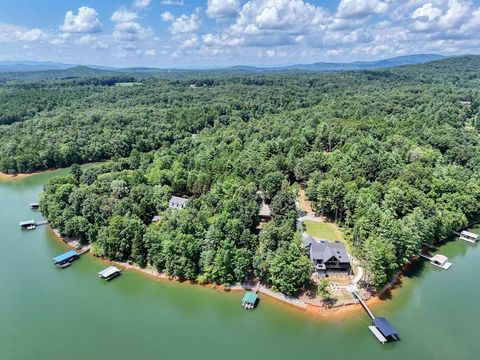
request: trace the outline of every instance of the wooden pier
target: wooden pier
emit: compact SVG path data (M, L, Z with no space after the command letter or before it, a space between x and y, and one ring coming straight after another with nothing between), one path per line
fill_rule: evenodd
M375 319L375 316L368 306L367 304L357 291L353 291L352 294L360 303L372 320Z

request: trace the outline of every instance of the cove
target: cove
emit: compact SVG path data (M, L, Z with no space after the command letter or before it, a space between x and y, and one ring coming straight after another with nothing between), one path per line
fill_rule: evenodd
M54 267L51 258L67 249L56 240L45 225L33 231L20 231L18 222L29 218L41 219L41 214L30 211L28 204L37 199L43 185L50 177L65 174L67 169L14 180L0 180L0 360L113 359L216 359L312 359L317 358L342 359L475 359L480 349L478 337L480 291L477 268L480 263L480 248L461 241L450 242L440 249L454 264L449 271L438 269L425 262L418 262L402 280L402 284L393 292L392 297L374 308L376 314L387 317L399 331L402 341L381 346L366 328L370 322L365 312L359 312L351 317L325 320L276 302L263 295L256 311L244 311L240 305L241 292L221 293L203 287L151 279L132 271L124 271L121 276L111 282L100 281L96 273L105 267L105 263L90 256L84 256L63 272Z

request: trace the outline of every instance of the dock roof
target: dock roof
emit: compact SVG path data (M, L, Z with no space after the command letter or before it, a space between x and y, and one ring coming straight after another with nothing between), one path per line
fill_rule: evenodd
M388 320L382 317L377 317L372 320L372 324L386 337L394 336L398 336L398 331L390 324Z
M245 292L243 299L242 297L242 302L250 303L251 304L255 304L258 298L258 295L254 292L247 292L246 294Z
M28 220L24 221L22 221L18 224L21 226L35 225L33 224L35 224L35 220Z
M116 267L114 266L110 266L106 268L98 273L99 276L106 278L111 276L121 271Z
M461 232L461 235L469 237L476 239L480 236L479 235L465 230Z
M76 251L72 250L71 250L64 253L53 258L53 259L55 263L59 263L67 260L74 257L78 257L78 253Z

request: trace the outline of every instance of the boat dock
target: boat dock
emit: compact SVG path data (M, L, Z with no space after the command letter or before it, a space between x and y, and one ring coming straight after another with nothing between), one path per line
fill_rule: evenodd
M33 210L38 210L39 208L39 203L37 202L33 202L29 204L29 207Z
M73 250L70 250L53 258L54 264L59 267L63 269L69 266L70 266L71 262L79 258L80 256L77 252Z
M429 261L433 265L441 268L446 270L450 268L452 265L452 263L447 261L449 259L445 256L440 254L437 254L432 257L428 255L420 253L419 256Z
M452 232L456 235L462 240L469 242L474 244L479 241L479 235L465 230L460 232Z
M41 220L37 221L33 220L25 220L27 221L23 221L19 222L19 226L23 229L32 230L36 228L37 226L49 224L47 220Z
M98 273L98 276L103 279L107 281L109 281L119 275L120 275L121 271L121 270L114 266L110 266L106 268Z
M365 301L359 293L357 287L353 285L351 285L346 288L359 302L372 320L372 324L368 328L377 339L382 344L393 341L398 341L400 338L397 330L390 324L388 320L382 317L376 317Z

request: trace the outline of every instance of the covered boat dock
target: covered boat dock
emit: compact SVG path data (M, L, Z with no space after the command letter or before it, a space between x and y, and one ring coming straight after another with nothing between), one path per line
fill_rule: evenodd
M246 293L245 293L242 299L242 306L246 309L254 309L258 301L258 297L257 293L251 291Z
M71 261L75 260L79 258L79 254L73 250L70 250L53 258L54 264L58 266L63 268L69 266Z
M106 268L98 273L99 277L108 281L114 278L119 275L120 275L121 270L114 266L110 266Z
M461 232L459 238L462 240L472 243L476 243L479 239L479 235L476 234L465 230Z
M21 221L19 224L19 226L23 229L34 229L36 227L36 223L35 220L27 220L25 221Z

